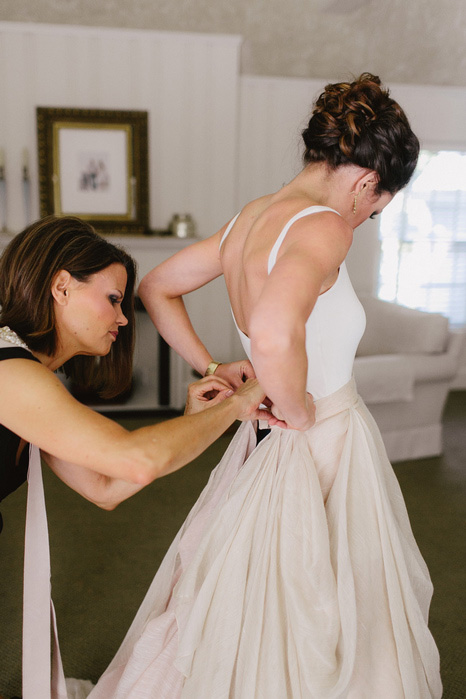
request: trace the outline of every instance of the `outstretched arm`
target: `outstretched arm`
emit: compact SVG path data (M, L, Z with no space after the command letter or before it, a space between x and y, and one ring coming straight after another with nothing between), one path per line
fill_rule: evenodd
M119 504L141 490L144 486L102 474L87 468L74 464L42 451L41 456L55 474L72 489L91 502L103 509L112 510ZM218 404L234 393L227 384L216 377L209 377L189 385L185 414L194 414Z
M129 432L116 423L81 404L70 395L55 375L42 365L23 359L9 359L0 363L0 383L2 387L2 400L0 404L0 423L27 441L34 444L60 461L69 462L112 478L129 481L138 485L145 485L155 479L180 468L196 457L220 436L236 419L245 420L268 417L264 412L256 410L265 395L256 381L248 381L232 395L201 412L180 417L161 423Z

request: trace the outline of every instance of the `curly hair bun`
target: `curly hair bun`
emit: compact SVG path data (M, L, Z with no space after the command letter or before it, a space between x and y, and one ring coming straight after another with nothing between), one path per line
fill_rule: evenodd
M419 151L419 142L411 129L407 118L400 106L389 95L389 90L382 88L380 78L369 73L364 73L354 81L327 85L317 100L307 127L302 134L305 146L304 163L325 161L333 168L350 163L375 170L379 176L378 191L394 193L407 184L415 168Z

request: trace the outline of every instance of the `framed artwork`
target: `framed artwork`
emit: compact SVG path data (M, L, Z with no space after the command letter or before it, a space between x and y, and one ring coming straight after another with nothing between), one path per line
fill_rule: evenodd
M74 215L89 221L99 233L138 234L146 233L149 226L148 188L148 112L36 107L37 122L40 208L41 215Z

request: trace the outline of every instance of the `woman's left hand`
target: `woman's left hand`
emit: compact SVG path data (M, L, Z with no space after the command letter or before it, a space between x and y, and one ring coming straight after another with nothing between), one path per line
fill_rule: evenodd
M221 402L233 394L234 392L230 384L226 381L216 375L213 375L203 378L189 385L187 399L184 414L188 415L196 413Z
M247 379L252 379L256 378L254 370L250 361L245 359L238 361L232 362L219 365L215 371L215 377L223 379L226 381L235 389L239 388Z

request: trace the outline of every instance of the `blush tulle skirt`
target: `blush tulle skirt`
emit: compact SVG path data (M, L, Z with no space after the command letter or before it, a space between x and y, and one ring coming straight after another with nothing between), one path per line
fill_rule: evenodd
M432 589L429 573L414 540L400 488L386 455L379 430L351 382L335 393L317 402L317 423L305 433L275 428L256 448L253 424L243 422L169 550L118 653L89 696L94 699L407 699L441 698L438 651L427 625Z

